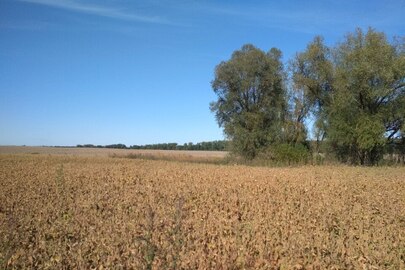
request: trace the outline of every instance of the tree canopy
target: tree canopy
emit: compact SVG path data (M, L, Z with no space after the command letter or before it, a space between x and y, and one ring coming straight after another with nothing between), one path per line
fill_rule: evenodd
M340 160L354 164L374 164L381 158L383 146L399 136L404 136L401 132L404 123L405 89L405 60L404 51L397 45L389 43L385 35L370 28L365 34L360 28L353 33L348 34L342 42L331 48L326 47L321 37L316 37L313 42L309 44L306 51L297 55L294 61L294 71L293 76L296 90L304 92L307 109L315 113L317 127L324 133L333 150Z
M233 53L231 59L220 63L215 70L215 78L212 82L212 87L218 98L217 102L212 102L210 107L215 114L219 125L223 127L225 135L230 139L232 150L247 158L253 158L257 155L258 150L270 144L281 140L281 133L285 112L287 106L285 96L284 73L283 66L281 62L281 51L275 48L273 48L266 53L252 45L248 44Z
M290 76L286 76L287 72L282 63L280 50L273 48L267 53L249 44L234 52L229 60L221 62L216 68L212 88L219 98L209 106L215 114L219 125L224 128L224 132L230 141L233 151L247 158L253 158L269 147L286 143L291 145L304 144L307 139L306 119L314 119L314 135L319 142L325 141L329 146L329 150L341 161L353 164L372 165L377 163L381 158L387 145L393 144L399 145L399 149L404 149L405 93L405 39L389 42L385 34L370 28L364 33L360 28L345 36L343 41L331 47L325 45L323 38L317 35L304 52L297 53L294 59L290 60Z

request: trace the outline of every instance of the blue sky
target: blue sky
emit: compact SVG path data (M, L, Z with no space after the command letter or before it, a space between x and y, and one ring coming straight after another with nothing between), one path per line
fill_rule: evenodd
M101 144L124 143L128 145L167 142L195 142L222 139L223 135L209 109L209 102L216 99L210 85L215 67L220 61L229 59L231 53L246 43L251 43L266 51L273 47L281 49L286 61L305 48L315 35L323 35L327 44L333 44L342 39L344 35L358 27L366 28L370 26L386 33L389 38L405 35L405 0L391 1L239 1L155 0L141 1L107 0L103 1L75 0L0 0L0 145L73 145L85 143Z

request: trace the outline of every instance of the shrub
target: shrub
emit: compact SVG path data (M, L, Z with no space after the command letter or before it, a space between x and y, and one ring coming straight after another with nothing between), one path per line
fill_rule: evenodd
M288 163L288 165L292 164L303 163L307 163L310 157L310 153L308 148L305 146L301 144L292 145L290 144L278 144L280 145L275 145L270 148L271 157L275 162L280 163Z

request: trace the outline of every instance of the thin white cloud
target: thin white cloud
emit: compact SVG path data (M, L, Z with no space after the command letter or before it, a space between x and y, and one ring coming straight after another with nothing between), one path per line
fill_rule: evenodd
M182 8L185 10L191 10L195 13L201 13L207 15L226 18L233 18L233 24L256 27L262 27L282 29L289 31L299 32L312 34L314 33L319 33L319 28L340 24L340 21L323 10L312 10L300 8L293 6L289 8L283 8L279 6L265 4L260 6L250 5L238 5L234 4L230 5L226 5L218 3L197 2L191 2L188 4L184 4Z
M24 2L35 4L43 5L56 8L64 9L77 12L95 15L114 19L130 21L136 21L145 23L162 24L173 25L175 24L163 18L156 16L144 16L131 13L127 12L114 8L104 7L96 5L85 4L70 0L18 0Z
M299 5L286 5L264 4L260 6L242 5L226 5L215 3L199 3L192 6L202 12L207 14L232 17L240 19L236 22L242 25L248 25L282 29L289 31L301 32L310 34L325 31L330 31L330 29L339 30L346 30L351 29L353 25L381 27L387 26L398 26L403 25L400 15L395 8L384 6L384 10L370 8L366 10L359 10L347 8L341 2L330 1L329 4L315 6L308 5L304 2ZM392 16L385 16L389 14Z

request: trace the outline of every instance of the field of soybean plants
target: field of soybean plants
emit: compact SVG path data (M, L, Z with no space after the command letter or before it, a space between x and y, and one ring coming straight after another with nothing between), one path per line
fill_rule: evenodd
M391 269L405 269L405 167L388 167L308 166L275 168L209 164L162 160L133 159L104 156L89 156L34 154L25 153L13 154L0 154L0 268L11 269Z

